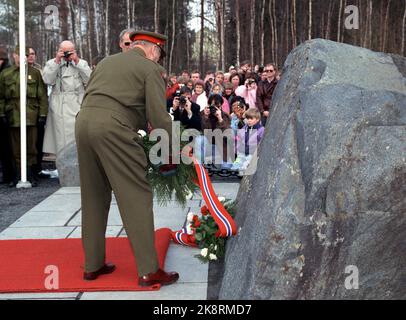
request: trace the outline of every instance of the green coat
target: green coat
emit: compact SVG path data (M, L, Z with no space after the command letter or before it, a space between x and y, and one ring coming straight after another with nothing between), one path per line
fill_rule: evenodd
M89 81L82 105L82 109L91 106L95 106L102 107L117 103L123 107L128 109L133 115L130 120L133 128L141 129L145 130L148 121L153 128L160 128L166 130L170 139L172 132L172 121L166 110L166 105L165 94L165 83L162 77L165 70L162 66L146 58L144 52L140 49L134 49L124 53L116 54L101 61L93 72ZM118 73L117 70L123 70Z
M0 72L0 116L6 116L11 127L20 127L20 69L14 65ZM48 110L48 100L46 87L43 81L40 71L37 69L29 66L27 76L27 107L26 112L27 122L27 126L36 126L38 118L41 116L47 116Z

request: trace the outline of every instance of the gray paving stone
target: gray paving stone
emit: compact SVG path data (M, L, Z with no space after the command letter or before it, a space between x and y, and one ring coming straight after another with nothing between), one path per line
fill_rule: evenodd
M64 226L71 218L75 213L75 211L58 211L50 209L49 211L29 211L10 226L11 228L30 227L49 227Z
M81 200L79 194L74 193L72 194L54 194L49 197L40 203L29 211L38 211L42 212L47 211L57 211L64 212L68 211L73 213L81 208Z
M240 184L238 183L213 183L213 187L218 197L222 196L231 199L235 199L237 196Z
M179 283L163 287L158 291L122 292L87 292L82 295L81 300L205 300L207 297L207 283L188 283L186 284Z
M24 228L9 228L0 233L0 240L26 239L63 239L67 237L76 227L26 227Z
M117 205L112 203L110 207L108 222L109 227L110 226L121 226L122 222L118 207ZM80 212L67 224L70 226L80 226L81 224L81 212Z
M208 280L208 264L203 264L194 256L200 252L200 249L178 245L172 243L168 250L167 257L165 263L165 269L169 271L174 271L178 272L180 276L179 283L206 283Z
M55 195L60 195L75 194L79 194L80 196L80 187L65 187L60 189L53 194Z
M174 200L169 201L164 204L159 203L155 198L154 200L154 209L157 208L183 208L200 206L201 200L202 199L187 200L187 201L184 207L181 204Z

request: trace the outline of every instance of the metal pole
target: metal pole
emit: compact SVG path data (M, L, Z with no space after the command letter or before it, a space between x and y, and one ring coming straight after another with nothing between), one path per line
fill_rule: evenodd
M26 49L25 44L26 40L25 27L25 0L19 0L19 39L20 73L20 136L21 146L20 150L21 154L21 181L17 184L16 188L32 188L31 183L27 181L27 152L26 147L27 143L26 130L26 93L27 79L26 70L27 66L26 55Z

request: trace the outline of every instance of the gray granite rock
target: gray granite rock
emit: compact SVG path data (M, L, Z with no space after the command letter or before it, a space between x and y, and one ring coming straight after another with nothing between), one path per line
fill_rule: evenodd
M271 114L259 152L259 159L256 174L243 179L238 196L238 211L236 222L241 228L238 236L228 241L225 265L219 299L406 299L406 101L405 58L388 55L353 46L317 39L305 43L291 52L284 66L283 76L276 89ZM358 289L352 289L356 284L351 277L356 276L354 269L358 271Z
M72 143L64 147L58 156L56 162L56 166L58 170L59 178L60 183L62 187L76 187L80 186L79 166L78 162L77 151L76 143Z

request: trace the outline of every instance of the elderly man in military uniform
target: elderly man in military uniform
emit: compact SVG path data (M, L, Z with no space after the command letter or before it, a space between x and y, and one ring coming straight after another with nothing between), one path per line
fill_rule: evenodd
M105 234L113 189L126 232L132 247L137 264L139 286L151 286L155 284L168 285L178 280L179 276L177 272L166 272L159 268L154 242L153 195L147 176L147 157L144 150L142 138L136 133L141 129L146 128L149 122L154 129L160 128L166 130L170 138L172 134L171 118L166 111L165 86L162 77L162 68L157 62L163 57L165 36L154 33L139 31L131 34L130 39L134 42L132 50L108 57L101 62L91 76L80 112L76 122L76 134L81 184L82 214L82 238L85 255L85 268L84 279L93 280L101 275L113 272L115 268L113 264L105 262Z
M46 84L52 86L52 92L50 98L50 105L49 114L46 125L44 141L43 152L58 155L64 147L75 141L74 131L75 123L75 118L80 109L80 105L82 101L86 85L89 79L91 73L91 69L86 61L78 57L73 43L69 41L63 41L60 46L55 58L48 61L45 66L43 72L43 79Z
M15 64L9 68L5 69L0 75L0 117L4 117L2 121L6 121L10 127L10 133L12 149L17 169L17 175L20 171L20 106L20 63L19 50L17 47L13 54ZM27 162L28 166L27 175L29 181L35 186L37 185L32 173L31 167L37 163L37 151L36 147L37 139L37 123L45 123L48 110L48 100L45 85L42 79L40 71L28 65L27 70L27 104L26 108L27 126ZM11 184L15 186L19 178L15 176Z

